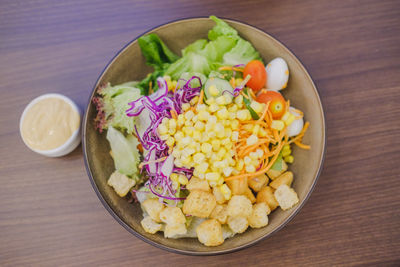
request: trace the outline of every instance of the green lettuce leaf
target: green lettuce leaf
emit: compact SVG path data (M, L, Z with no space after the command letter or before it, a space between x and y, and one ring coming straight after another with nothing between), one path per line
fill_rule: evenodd
M240 64L247 64L249 61L257 59L262 61L262 60L259 54L255 49L249 42L244 40L240 38L234 47L228 52L223 55L223 64L232 66Z
M192 52L188 52L185 56L181 58L169 66L165 73L165 74L170 76L173 80L178 80L181 75L186 72L197 72L202 73L206 75L210 72L210 68L208 60L203 56L199 54Z
M109 126L107 133L107 137L106 137L110 144L114 162L116 169L123 174L129 176L138 181L139 180L138 173L138 165L140 161L140 155L137 146L139 143L136 137L129 135L126 137L120 132L113 127Z
M96 92L100 95L92 100L95 103L98 113L95 119L96 127L101 131L110 127L111 126L124 130L128 133L134 132L135 118L126 116L125 111L130 107L127 103L138 99L141 95L140 89L136 88L138 82L130 82L115 86L111 86L109 83L105 86L101 87Z
M200 51L207 45L208 41L204 39L200 39L185 47L182 51L182 55L183 57L187 55L190 52L195 52L195 53Z
M214 16L210 16L210 20L211 19L217 24L208 32L208 36L209 40L215 40L220 36L229 36L238 37L238 35L237 31L228 25L227 23L220 19Z

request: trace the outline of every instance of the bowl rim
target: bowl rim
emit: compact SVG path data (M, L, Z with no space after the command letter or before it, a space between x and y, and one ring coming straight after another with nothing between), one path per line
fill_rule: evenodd
M88 99L82 123L82 149L84 160L85 168L94 191L105 208L119 224L136 237L149 244L161 249L171 252L185 255L200 256L210 256L231 253L247 248L275 234L290 222L298 213L308 200L315 187L323 169L326 153L327 140L326 139L326 120L322 101L318 90L308 70L296 54L278 39L274 36L258 27L239 20L223 17L218 17L225 21L238 23L253 28L253 29L269 36L286 49L288 53L293 55L295 59L299 61L300 65L310 80L319 102L320 103L319 108L322 115L323 132L322 153L317 173L311 186L305 197L295 208L292 214L270 233L234 248L219 250L218 249L213 251L192 251L169 247L151 240L137 232L122 220L109 205L98 189L91 172L88 162L86 147L86 128L89 108L99 82L106 71L121 53L141 37L154 30L160 28L167 26L171 24L185 21L196 20L209 19L209 16L189 16L191 17L178 18L155 26L146 31L143 32L127 43L119 50L115 54L108 62L101 72L94 85Z

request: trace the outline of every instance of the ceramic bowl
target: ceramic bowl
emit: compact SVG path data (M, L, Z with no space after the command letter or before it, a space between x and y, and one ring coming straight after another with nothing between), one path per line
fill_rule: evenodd
M306 120L310 122L310 126L303 140L307 144L311 144L311 150L302 150L294 146L293 153L295 161L289 166L295 177L293 186L299 197L300 201L298 205L287 211L283 211L279 208L269 215L269 223L266 227L258 229L248 229L245 233L237 235L225 241L222 245L214 247L206 247L193 238L175 239L165 239L162 233L148 234L141 228L142 212L139 204L129 204L126 198L120 198L107 184L107 180L114 169L113 161L109 154L110 148L105 133L100 134L95 130L94 121L96 113L95 107L91 101L97 87L102 84L109 82L114 85L133 80L142 80L148 73L152 72L152 68L146 65L136 38L121 49L105 68L96 82L87 107L83 123L83 150L86 167L92 185L100 200L113 217L127 230L139 238L157 247L174 252L193 255L213 255L231 252L248 247L276 232L284 226L296 215L310 195L321 171L325 150L325 126L323 109L318 92L307 70L291 51L270 35L259 29L244 23L227 19L228 23L237 30L242 37L252 43L262 56L265 63L276 57L282 57L288 64L290 71L290 76L288 87L282 91L283 95L290 100L292 105L304 112ZM189 18L168 23L155 28L145 33L156 33L175 53L180 54L180 50L192 42L201 38L207 38L207 32L215 25L209 18Z

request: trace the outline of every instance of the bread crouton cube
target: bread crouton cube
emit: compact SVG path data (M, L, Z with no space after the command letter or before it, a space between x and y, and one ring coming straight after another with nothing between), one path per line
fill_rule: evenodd
M247 188L244 194L251 202L252 204L256 202L256 199L253 193L250 188Z
M154 234L162 229L162 225L154 221L150 216L147 216L142 219L141 224L143 228L147 233Z
M243 178L226 181L226 183L231 190L233 196L234 195L243 195L248 187L247 177Z
M208 180L198 178L198 177L193 176L189 181L186 187L189 191L197 190L208 191L206 192L210 191L210 187L207 181Z
M154 221L159 223L161 222L160 217L160 213L164 208L164 204L159 202L159 200L154 198L152 198L144 201L143 201L141 205L142 205L144 209Z
M272 179L273 180L275 180L277 178L288 169L288 167L285 161L282 161L282 170L278 171L279 170L269 169L267 172L268 177Z
M213 187L212 191L217 203L219 204L223 204L227 201L226 200L219 187Z
M268 214L270 213L270 209L268 205L264 202L259 203L255 204L254 203L252 213L249 217L248 219L249 225L253 228L258 228L266 226L268 223Z
M175 225L167 224L165 226L164 233L164 237L167 238L176 238L180 235L183 235L187 233L187 229L185 224L183 223L181 224L173 224Z
M192 190L184 202L183 208L183 212L188 215L191 215L196 216L201 218L205 218L209 217L209 216L216 205L216 200L213 194L212 193L199 190Z
M290 187L293 181L293 173L290 171L288 171L282 174L270 183L269 186L275 189L277 189L280 185L285 184Z
M241 233L245 232L248 227L248 222L247 218L240 216L238 217L228 217L228 225L231 230L236 233Z
M299 202L299 200L296 192L291 188L285 184L283 184L278 187L274 193L274 195L279 204L279 205L283 210L287 210L291 208Z
M186 221L184 214L183 214L181 209L177 207L173 207L167 206L160 212L159 216L161 221L167 224L172 226L173 225L183 224L187 222Z
M221 224L225 224L227 221L228 216L227 211L227 205L216 205L216 206L210 215L210 218L218 220Z
M253 178L248 179L248 186L253 190L256 192L259 192L264 186L268 184L269 178L264 174L257 176Z
M127 176L123 174L116 170L111 175L107 182L108 185L114 188L115 192L121 197L124 197L129 191L136 183L137 182L133 179L128 178Z
M252 206L251 202L246 196L240 195L234 195L230 200L228 203L227 210L228 216L233 217L243 217L247 218L251 214L252 210Z
M256 202L258 203L265 202L269 207L271 211L275 210L279 205L279 204L275 198L274 194L274 190L271 187L267 186L268 187L264 187L261 191L259 191L256 198Z
M217 246L223 243L224 241L221 225L216 219L208 219L201 223L196 229L197 236L199 241L203 244L207 246Z

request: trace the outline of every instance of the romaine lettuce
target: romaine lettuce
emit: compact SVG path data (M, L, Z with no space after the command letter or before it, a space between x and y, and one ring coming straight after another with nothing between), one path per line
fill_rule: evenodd
M263 61L262 60L259 54L255 49L249 42L244 40L240 38L234 47L228 52L223 55L223 64L232 66L240 64L246 64L250 61L256 59Z

